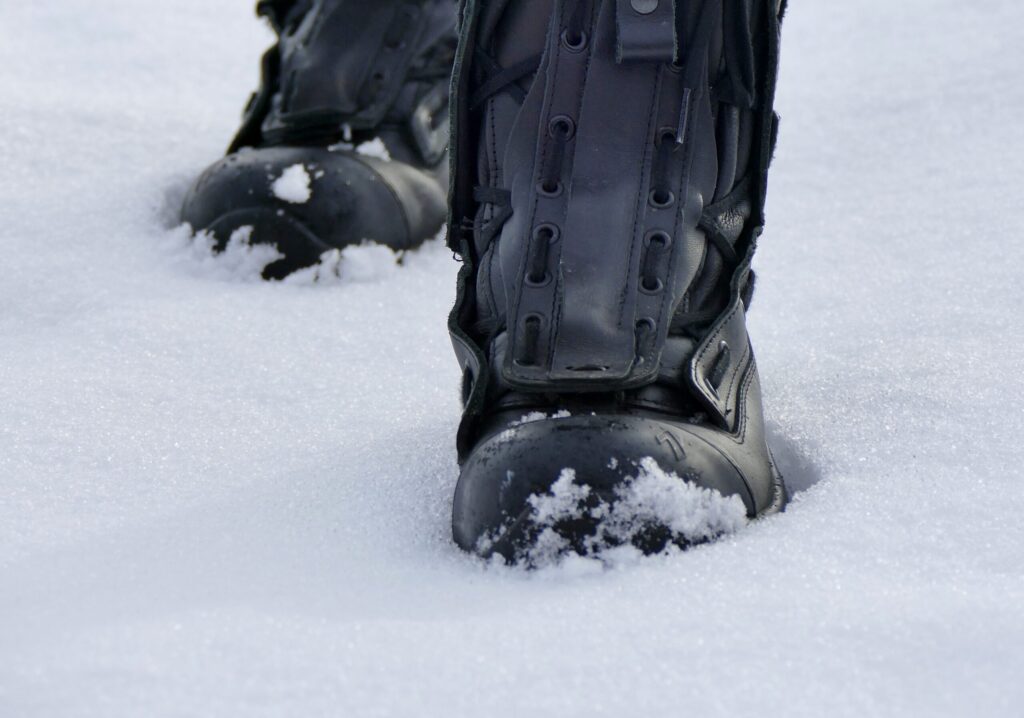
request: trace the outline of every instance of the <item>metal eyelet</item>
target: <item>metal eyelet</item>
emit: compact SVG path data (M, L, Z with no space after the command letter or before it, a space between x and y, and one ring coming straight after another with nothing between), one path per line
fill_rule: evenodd
M662 244L666 249L672 244L672 238L668 233L663 230L653 230L646 235L644 239L644 247L647 248L655 242Z
M666 143L677 143L677 134L674 128L665 127L659 130L656 140L656 145L661 146Z
M550 243L556 242L560 236L560 230L556 225L549 223L544 223L537 226L533 235L535 239L544 240Z
M543 180L537 184L536 191L541 195L545 197L553 198L561 196L564 188L562 182L558 181L553 183L549 180Z
M579 33L574 37L570 36L570 29L565 29L561 34L561 43L568 51L576 53L583 51L587 46L589 39L587 33L583 31L576 31Z
M550 120L549 125L549 136L554 137L560 136L566 141L570 140L575 136L576 126L572 118L566 115L557 115Z
M664 209L672 206L675 202L675 195L670 191L655 189L650 192L648 201L651 207L657 209Z
M655 283L653 285L649 285L646 278L642 278L640 284L640 291L645 294L651 295L659 293L663 290L665 286L663 281L659 278L655 279Z

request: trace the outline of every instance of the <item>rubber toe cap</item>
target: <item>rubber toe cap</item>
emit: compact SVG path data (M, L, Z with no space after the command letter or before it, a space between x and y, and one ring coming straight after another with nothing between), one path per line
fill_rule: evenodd
M432 177L407 165L354 154L307 147L277 147L246 150L227 156L208 168L186 195L181 218L196 230L211 232L222 248L237 229L251 228L250 242L275 245L284 258L267 269L267 278L278 278L315 263L325 251L371 241L399 250L412 248L438 232L445 218L445 192ZM278 182L287 171L294 172L289 192Z
M455 496L453 530L456 543L463 549L486 556L497 553L516 561L544 527L536 525L536 497L548 496L567 469L573 471L576 487L588 487L590 501L610 505L617 499L618 489L634 479L642 462L651 458L663 471L696 488L713 490L723 497L739 496L750 518L756 515L753 498L741 472L723 453L681 423L665 422L642 416L585 415L565 418L552 418L515 425L482 441L465 461ZM581 521L556 527L574 545L595 529L589 522Z

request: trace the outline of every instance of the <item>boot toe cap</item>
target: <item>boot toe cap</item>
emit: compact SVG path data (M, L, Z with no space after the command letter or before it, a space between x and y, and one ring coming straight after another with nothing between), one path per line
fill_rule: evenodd
M648 524L642 536L629 534L644 551L659 551L668 541L686 545L711 536L673 536L676 506L669 505L681 497L720 511L725 500L734 519L737 513L742 520L756 515L753 498L741 472L721 451L681 424L637 416L585 416L553 418L511 426L480 443L464 464L455 499L453 528L456 541L463 549L486 556L497 554L518 562L548 529L557 532L564 543L578 550L599 533L601 519L615 517L617 504L638 499L627 491L642 477L656 474L661 483L633 508L645 516L637 516ZM576 515L564 514L564 520L552 520L551 508L566 504L578 500ZM644 501L659 501L658 491L665 491L665 506L642 506ZM660 508L670 512L659 516Z
M238 229L251 228L249 242L275 245L283 258L266 269L267 278L277 278L315 263L325 251L371 241L399 250L413 247L437 231L444 219L444 195L428 176L408 166L320 148L298 147L277 147L246 150L227 156L209 167L188 192L182 208L182 220L197 230L208 231L222 247Z

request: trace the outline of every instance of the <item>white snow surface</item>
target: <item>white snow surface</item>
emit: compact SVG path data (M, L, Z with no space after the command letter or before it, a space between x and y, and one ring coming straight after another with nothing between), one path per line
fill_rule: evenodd
M751 320L775 450L796 497L789 511L695 550L589 570L521 571L490 566L461 554L449 540L459 379L445 327L457 267L438 241L406 256L401 267L364 256L360 281L257 282L258 257L242 241L220 261L175 226L175 211L190 180L222 152L258 74L258 56L271 39L246 0L179 0L173 3L55 1L0 4L0 491L0 716L560 716L1017 716L1024 701L1024 479L1021 286L1024 167L1024 6L1015 0L861 0L855 3L794 2L787 21L779 111L784 116Z
M295 164L284 169L281 175L272 181L271 188L274 196L286 202L294 204L305 204L312 198L311 178L303 164Z

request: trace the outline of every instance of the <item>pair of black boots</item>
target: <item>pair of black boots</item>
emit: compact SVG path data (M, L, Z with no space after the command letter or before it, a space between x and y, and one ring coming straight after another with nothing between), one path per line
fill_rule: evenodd
M767 173L778 122L772 110L782 7L772 0L465 0L263 0L258 7L278 32L280 42L264 56L262 88L254 95L228 156L204 173L186 199L183 219L225 241L236 229L251 227L251 241L275 244L283 257L264 272L270 280L316 262L325 251L371 240L404 251L437 234L447 216L447 242L463 262L450 330L463 374L464 418L456 439L462 471L454 502L454 539L464 550L530 562L541 552L590 552L607 543L632 543L645 550L703 541L730 527L725 507L751 519L782 510L787 495L766 443L758 376L744 321L754 285L750 264L762 225ZM280 190L289 171L301 180L298 192ZM702 506L714 516L695 519L692 509Z

